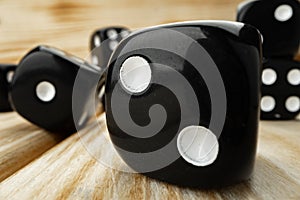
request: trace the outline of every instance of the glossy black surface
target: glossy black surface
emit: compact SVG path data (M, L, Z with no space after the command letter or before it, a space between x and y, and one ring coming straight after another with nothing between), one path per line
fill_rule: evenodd
M99 66L102 69L106 69L111 55L116 46L113 49L112 47L117 44L123 39L127 37L130 33L130 31L128 28L119 26L110 26L112 27L107 27L99 29L92 34L90 42L91 60L92 64ZM102 91L104 90L105 77L104 75L99 83L99 98L103 105L105 105L105 103L104 92L102 95ZM110 36L109 31L113 31L115 34L111 35ZM113 44L115 45L110 45Z
M265 59L263 63L263 69L271 69L275 71L277 77L274 83L270 85L262 84L262 97L266 96L270 96L274 98L275 102L275 106L273 110L267 112L261 111L261 119L266 120L291 120L296 118L300 113L300 109L294 112L290 112L286 107L286 101L289 97L294 96L300 98L300 85L292 85L288 80L288 73L292 70L296 69L300 70L300 63L296 61L284 59Z
M100 66L102 68L106 68L107 65L109 61L109 59L112 53L115 48L110 47L114 47L113 43L117 44L118 43L123 39L128 36L130 32L128 28L116 26L114 27L108 27L99 29L92 34L90 42L90 49L92 52L92 64ZM110 31L113 31L117 34L111 36L107 33ZM98 40L98 44L96 40Z
M8 99L8 94L10 87L10 82L13 74L16 68L16 65L6 64L0 64L0 112L5 112L12 111L12 109Z
M282 56L291 58L296 55L299 47L300 37L300 4L298 0L255 0L251 1L247 1L239 6L237 20L238 21L252 25L259 29L263 36L263 53L264 57ZM280 21L275 18L275 12L277 8L282 5L288 5L292 8L293 12L292 16L289 20L285 21Z
M27 54L21 61L16 71L12 82L11 99L15 109L18 113L31 122L47 130L55 132L70 133L76 132L77 120L73 118L74 107L77 109L75 113L84 113L86 105L92 97L91 91L98 85L89 82L91 78L98 75L94 69L82 60L64 52L54 48L46 46L38 46ZM39 99L36 92L37 85L43 81L49 82L55 87L56 93L54 99L48 102L45 102ZM83 70L86 74L85 84L82 84L81 93L76 96L78 105L72 106L72 95L74 82L79 69L87 69ZM77 128L83 126L85 122L83 122L81 126L77 126ZM88 115L85 120L88 120Z
M217 187L228 185L248 179L252 172L256 153L257 135L257 128L259 116L260 83L261 63L261 42L259 33L255 28L239 23L223 22L205 22L197 21L193 22L164 25L143 30L133 33L120 44L113 55L108 69L106 85L106 113L108 129L113 143L116 149L125 162L133 169L150 177L182 186L201 187ZM191 125L198 125L208 127L211 122L212 112L212 101L207 84L204 79L187 59L194 56L198 57L198 63L202 63L203 60L212 59L221 75L226 91L226 110L225 123L218 141L220 150L217 158L213 164L205 167L197 167L187 162L181 157L164 167L153 171L143 171L150 166L154 166L177 152L171 152L163 154L159 154L151 160L144 154L158 150L171 143L173 151L177 151L176 144L172 142L179 132L180 117L183 110L188 110L184 118L184 127ZM119 81L120 68L125 60L132 56L141 56L150 62L152 73L152 78L150 86L143 93L131 95L123 89ZM138 125L143 127L151 123L149 116L149 108L156 104L162 105L167 113L167 118L162 130L152 137L146 138L135 137L130 135L138 130L131 127L124 127L132 120ZM198 101L194 105L191 100L192 94L188 93L187 88L183 87L184 82L175 79L172 83L179 91L186 94L180 97L184 103L180 105L175 93L163 85L154 84L163 79L172 81L172 74L174 70L188 81L196 95ZM130 116L123 118L126 122L123 128L114 120L123 114L122 110L127 104L120 100L124 98L130 98L129 109ZM187 49L184 57L180 56L172 51L181 49L186 45L185 36L193 41ZM119 108L112 108L112 93L117 94ZM177 33L183 37L174 38L172 34L165 34L164 30ZM204 54L195 51L196 46L203 48L208 54ZM198 105L200 109L200 116L193 116L194 110ZM131 129L132 133L125 133L125 129ZM159 64L170 67L168 69L162 68ZM121 109L115 113L112 113L112 109ZM213 66L201 66L205 68L211 69ZM199 118L196 124L191 123ZM210 77L213 83L215 78Z

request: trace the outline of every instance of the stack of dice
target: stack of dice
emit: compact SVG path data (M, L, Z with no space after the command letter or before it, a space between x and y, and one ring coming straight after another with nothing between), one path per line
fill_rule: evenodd
M237 21L253 25L261 31L263 43L263 56L262 87L261 110L261 119L266 120L289 120L294 119L300 114L300 63L294 59L298 52L300 37L300 4L298 0L254 0L242 3L238 8L238 12Z

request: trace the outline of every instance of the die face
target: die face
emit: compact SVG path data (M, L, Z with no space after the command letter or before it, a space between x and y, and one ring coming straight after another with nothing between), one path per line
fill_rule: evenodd
M252 25L259 29L263 37L263 55L266 57L281 56L292 57L296 55L298 51L300 39L300 5L299 1L295 0L254 0L249 2L241 4L238 10L237 22L238 21Z
M39 46L30 52L23 58L18 67L12 82L11 98L15 109L18 113L31 122L47 130L55 132L72 133L76 131L76 124L73 118L72 95L74 82L78 71L84 66L86 67L85 63L79 59L55 48L44 46ZM90 88L83 88L81 95L78 95L82 104L80 108L82 113L89 96Z
M300 111L300 88L299 90L300 82L300 63L296 61L281 59L266 59L263 64L262 83L261 115L261 120L288 120L295 119L299 115Z
M130 30L124 27L118 26L111 26L113 27L109 27L103 28L98 30L92 34L90 42L91 58L91 63L98 66L102 69L106 69L108 63L111 55L114 50L121 40L125 38L130 34ZM103 105L105 105L104 91L105 85L104 86L105 81L104 76L103 76L99 83L99 98Z
M261 66L261 44L259 32L252 27L240 23L218 22L193 22L161 26L143 30L133 33L119 44L111 59L107 74L106 89L106 114L109 133L112 141L116 149L125 162L133 169L150 177L176 184L183 186L202 187L213 187L231 184L248 178L251 173L255 158L260 87L259 83ZM213 159L206 162L187 160L179 150L178 141L179 136L183 133L185 128L191 129L195 126L213 133L211 138L218 138ZM211 125L215 123L215 113L219 114L220 119L225 106L224 124L219 135L217 130ZM126 66L131 66L139 62L144 63L142 67L128 79ZM224 84L224 95L216 99L212 91L212 84L218 88ZM135 88L135 83L140 83L144 86L142 92L140 87ZM218 72L223 83L218 82ZM217 73L209 74L215 68ZM215 88L216 93L223 93ZM158 105L164 108L159 111ZM225 174L222 169L228 169ZM136 81L133 85L131 80ZM150 68L151 73L146 69Z
M8 99L8 95L10 87L10 84L12 80L16 67L16 65L6 64L1 64L0 67L0 112L5 112L12 111L12 109Z
M129 35L130 31L127 28L123 27L108 27L97 30L93 35L92 35L90 43L90 48L92 52L92 57L91 59L93 64L96 65L100 66L102 68L106 68L107 65L109 61L109 59L112 53L121 40L125 38Z

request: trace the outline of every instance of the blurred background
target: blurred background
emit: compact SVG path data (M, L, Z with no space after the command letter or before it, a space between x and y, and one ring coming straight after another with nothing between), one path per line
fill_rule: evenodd
M82 0L0 0L0 54L1 62L18 62L21 57L30 49L39 44L45 44L57 47L83 58L87 57L88 53L89 39L93 31L99 28L107 26L120 25L133 29L165 23L187 20L214 19L235 20L237 6L242 0L88 0L90 1Z
M82 144L78 134L65 138L59 135L51 134L31 124L16 113L1 113L0 118L0 199L93 199L134 199L151 197L159 199L279 199L299 199L300 183L299 137L300 123L291 121L285 122L270 122L264 121L260 123L259 145L255 173L251 180L233 187L213 191L184 189L157 182L137 174L133 175L106 168L91 157ZM50 45L64 50L85 59L89 54L89 43L92 33L99 28L119 25L127 27L132 30L144 27L167 23L189 20L230 20L235 21L237 6L244 0L79 0L0 0L0 63L17 63L31 49L40 44ZM98 132L86 128L86 137L91 144L95 144ZM104 147L102 155L110 155ZM105 122L104 114L100 122Z

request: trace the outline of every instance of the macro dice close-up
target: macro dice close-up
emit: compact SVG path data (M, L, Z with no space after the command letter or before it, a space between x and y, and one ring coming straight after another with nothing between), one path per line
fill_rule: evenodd
M300 53L300 0L156 0L150 1L118 0L114 1L94 0L89 1L53 0L38 1L2 0L0 4L0 33L1 37L0 66L0 200L89 199L137 200L168 199L264 199L300 199Z
M233 22L212 22L196 22L172 24L143 30L133 34L122 42L113 55L107 74L106 91L106 112L108 128L112 141L123 159L131 168L150 177L180 185L198 187L207 187L227 185L249 178L253 167L256 145L260 83L260 53L261 47L260 34L254 27ZM203 145L202 134L207 137L213 136L204 149L199 148ZM140 83L136 80L132 81L135 76L144 76ZM153 126L163 128L156 133L152 133ZM164 110L154 109L155 104L163 106ZM132 125L131 120L135 120L139 127ZM129 109L129 113L119 111L125 108ZM228 168L226 175L222 173L224 168ZM196 149L192 152L186 151L192 147ZM231 162L226 161L232 157L236 158ZM169 159L162 162L167 154ZM150 121L146 112L150 112ZM143 163L139 162L143 154ZM140 133L145 135L139 138ZM141 127L143 123L148 126ZM196 154L202 154L203 158ZM207 133L202 131L208 129ZM181 45L181 49L176 48Z

